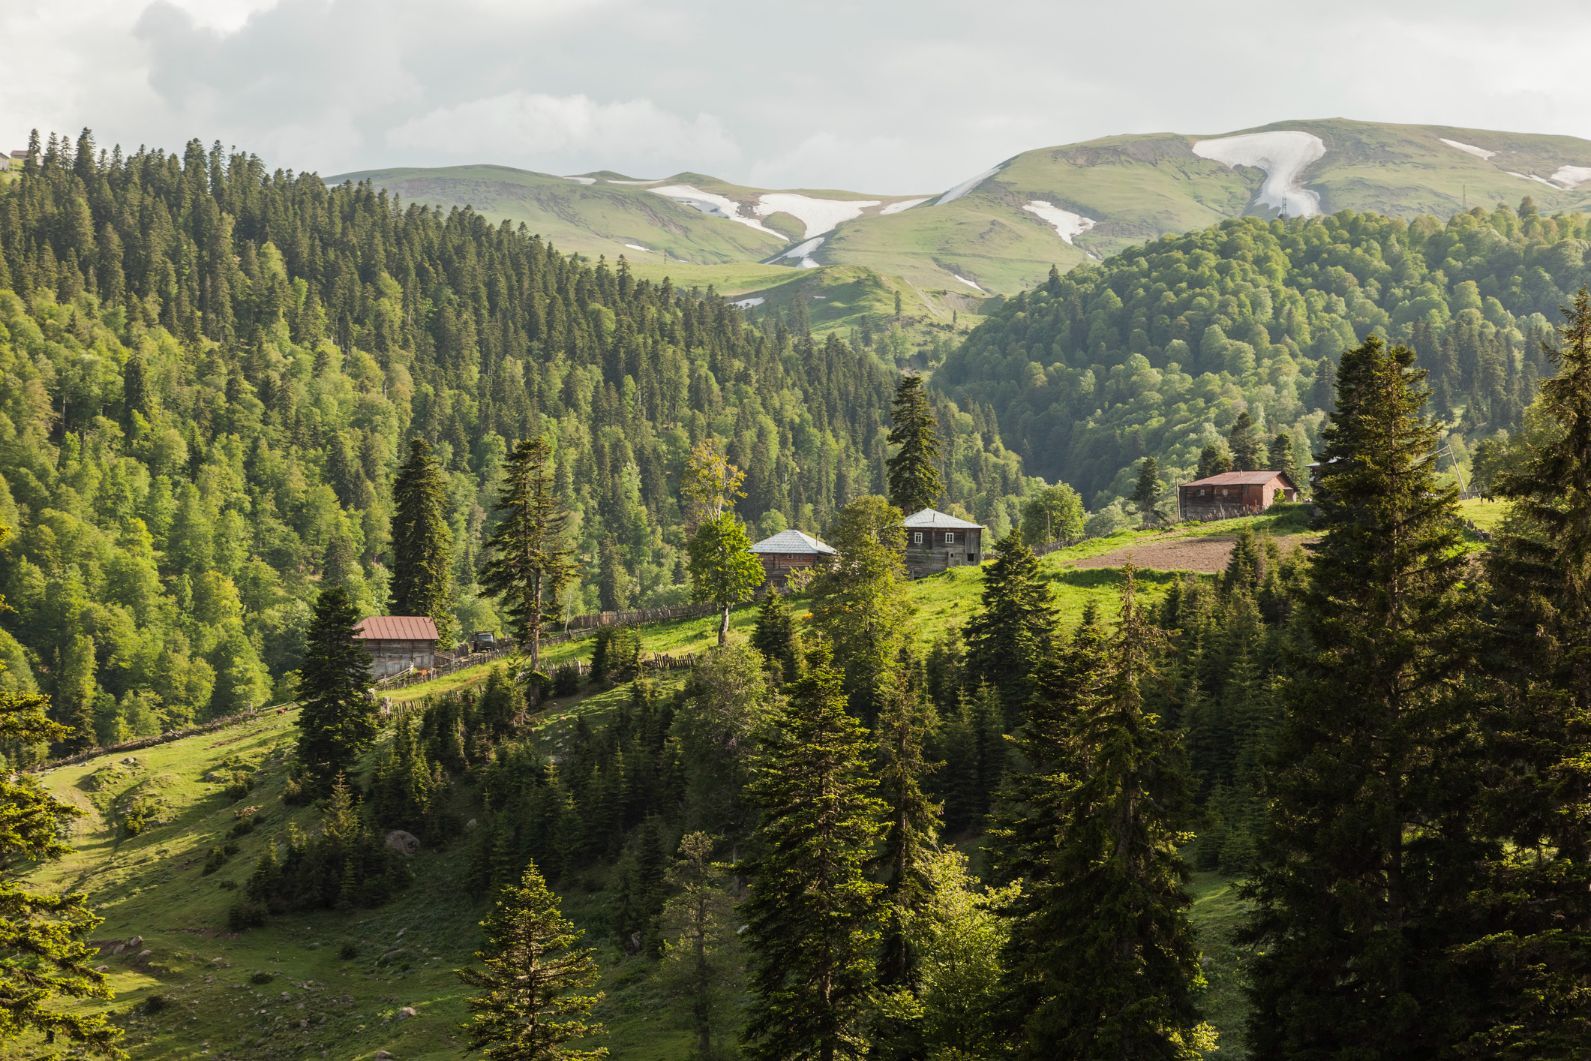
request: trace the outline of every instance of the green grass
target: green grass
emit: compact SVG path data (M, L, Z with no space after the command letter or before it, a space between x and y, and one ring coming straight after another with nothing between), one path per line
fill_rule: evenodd
M1239 897L1237 883L1212 873L1194 874L1189 891L1192 898L1190 914L1207 967L1207 984L1202 1001L1206 1016L1220 1034L1217 1056L1225 1061L1241 1061L1248 1056L1244 1024L1248 1013L1246 964L1252 950L1237 941L1237 934L1247 915L1248 904Z
M1509 501L1492 501L1479 498L1473 498L1460 501L1459 508L1461 516L1480 530L1490 532L1496 529L1503 521L1509 510Z

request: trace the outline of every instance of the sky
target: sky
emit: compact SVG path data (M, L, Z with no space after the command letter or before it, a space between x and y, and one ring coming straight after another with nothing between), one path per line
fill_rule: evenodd
M489 162L563 174L608 169L649 178L691 169L753 186L836 188L891 194L938 192L1023 150L1126 132L1219 133L1286 119L1339 117L1591 136L1591 79L1584 76L1583 42L1591 37L1591 4L1537 0L1527 18L1496 0L1338 0L1332 4L1031 0L801 0L3 0L0 20L0 147L22 147L31 128L72 134L90 126L99 145L179 147L192 137L252 151L271 165L326 174L392 166Z

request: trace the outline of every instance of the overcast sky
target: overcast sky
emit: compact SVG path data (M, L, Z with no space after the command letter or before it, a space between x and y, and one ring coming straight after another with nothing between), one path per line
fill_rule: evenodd
M493 162L564 174L607 167L647 178L692 169L759 186L834 187L885 193L937 192L1021 150L1122 132L1216 133L1283 119L1335 116L1591 136L1590 4L1541 0L1525 10L1490 0L1279 3L1028 0L800 0L2 0L0 15L0 145L21 147L31 127L72 133L91 126L101 144L178 146L193 137L246 148L274 165L330 173L381 166Z

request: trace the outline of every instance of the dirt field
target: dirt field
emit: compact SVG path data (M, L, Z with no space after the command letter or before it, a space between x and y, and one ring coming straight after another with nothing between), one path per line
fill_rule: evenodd
M1120 567L1129 562L1138 567L1166 571L1185 571L1201 573L1217 573L1225 570L1236 540L1230 537L1167 537L1136 543L1111 552L1077 561L1074 566L1079 569ZM1274 540L1285 551L1299 547L1310 536L1301 534L1278 537Z

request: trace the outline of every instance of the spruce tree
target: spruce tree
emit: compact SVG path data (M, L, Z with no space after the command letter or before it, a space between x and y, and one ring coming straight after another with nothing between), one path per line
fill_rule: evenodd
M1296 627L1301 640L1284 697L1284 717L1268 772L1270 813L1249 892L1256 904L1251 936L1261 950L1254 967L1250 1041L1261 1056L1450 1057L1478 1000L1448 954L1451 944L1470 937L1475 910L1469 901L1481 852L1471 830L1473 726L1453 687L1464 668L1463 635L1473 604L1466 591L1455 491L1436 477L1437 426L1421 412L1426 396L1413 351L1371 337L1341 358L1335 411L1323 433L1323 471L1315 492L1321 529Z
M904 575L905 533L899 510L883 498L872 494L850 502L839 512L827 538L837 553L811 584L811 625L825 639L835 664L842 673L851 709L867 722L875 718L899 660L899 649L906 637L907 610Z
M479 966L460 970L461 980L482 992L467 1000L474 1017L465 1027L474 1045L488 1057L516 1061L573 1061L606 1057L606 1048L574 1048L571 1043L594 1040L604 1034L603 1026L591 1017L591 1010L601 1001L602 993L590 993L599 976L592 949L579 947L583 935L563 916L557 896L550 890L535 863L530 862L517 883L502 890L489 917L481 923L486 938L476 957Z
M447 518L446 479L426 440L416 436L410 440L409 453L393 483L391 606L395 615L429 616L436 622L441 647L449 647L453 637L452 534Z
M1493 761L1482 803L1488 832L1504 841L1488 867L1486 894L1500 915L1491 932L1462 951L1465 962L1500 971L1473 1049L1478 1056L1572 1057L1591 1041L1591 817L1587 813L1591 783L1591 295L1582 287L1568 311L1557 343L1547 349L1557 373L1542 384L1518 465L1498 474L1495 490L1513 502L1488 558L1493 607L1489 616L1487 667L1492 676L1485 702L1485 726Z
M924 389L922 378L914 374L905 374L898 381L891 411L891 428L888 438L889 444L901 447L887 461L889 500L905 515L934 505L943 493L944 487L939 466L941 454L937 420Z
M1195 475L1196 479L1203 479L1232 470L1232 460L1230 451L1224 443L1207 444L1200 452Z
M1238 414L1229 432L1228 443L1232 457L1233 471L1249 471L1258 470L1262 452L1261 445L1253 420L1248 411L1244 410Z
M964 635L967 647L967 674L970 684L987 683L1000 693L1006 722L1014 725L1031 694L1035 674L1052 649L1052 637L1057 620L1050 587L1043 577L1034 553L1027 547L1019 530L1014 529L996 543L993 562L983 567L982 609L965 624Z
M102 974L94 970L98 952L88 943L88 936L100 922L80 892L54 894L32 890L21 883L22 875L41 864L55 861L70 852L63 842L69 820L80 812L47 793L31 776L16 773L0 759L0 1051L26 1036L64 1039L96 1053L123 1056L116 1045L121 1033L100 1014L91 1014L72 1002L85 999L110 999L111 993ZM67 730L47 718L48 698L0 689L0 748L11 749L46 743L66 744ZM0 523L0 542L8 530Z
M370 655L353 635L357 617L344 587L335 584L322 587L305 641L299 691L301 708L298 723L297 756L314 788L325 791L339 774L353 771L357 756L371 743L377 730L376 705L370 691Z
M1140 516L1141 526L1146 529L1152 528L1166 521L1161 498L1163 486L1160 476L1158 460L1153 456L1146 456L1141 462L1139 475L1132 499L1135 507Z
M1296 486L1298 483L1298 472L1291 437L1283 432L1273 437L1269 444L1266 460L1268 469L1283 472Z
M880 860L884 914L880 981L886 987L915 988L917 960L910 943L909 924L921 914L931 899L930 861L938 849L942 808L929 797L924 787L932 768L925 753L925 740L938 724L933 707L924 697L914 668L903 668L879 716L876 728L879 790L887 814Z
M541 633L548 622L556 622L560 613L560 591L573 572L571 553L565 539L568 515L554 488L551 447L541 436L518 442L508 462L498 499L498 522L486 541L487 557L481 571L481 583L502 601L522 645L528 652L532 672L540 672Z
M781 682L794 681L800 669L793 614L785 597L776 587L770 587L760 605L751 640L752 647L759 651Z
M866 872L881 834L882 811L866 758L867 734L847 711L840 676L821 655L800 679L756 763L750 793L761 814L745 869L749 887L743 906L751 959L753 1009L744 1038L747 1056L757 1061L781 1061L791 1057L832 1058L864 1056L868 1045L864 1024L877 988L878 898L881 888Z
M681 838L676 861L669 871L668 882L674 890L662 913L665 971L674 971L683 983L690 1002L697 1058L715 1058L715 1036L726 1022L721 1013L729 1004L729 994L736 980L734 903L729 893L728 867L712 860L713 838L705 832L690 832Z
M1011 907L1014 920L1007 952L1009 1023L1023 1058L1197 1058L1214 1046L1214 1031L1200 1019L1194 995L1203 982L1183 888L1188 874L1177 848L1186 842L1187 782L1177 742L1153 708L1151 688L1158 680L1153 652L1157 638L1138 606L1129 567L1117 632L1105 639L1092 617L1079 631L1064 659L1050 672L1015 743L1025 765L1010 783L993 840L1001 873L1023 881Z

